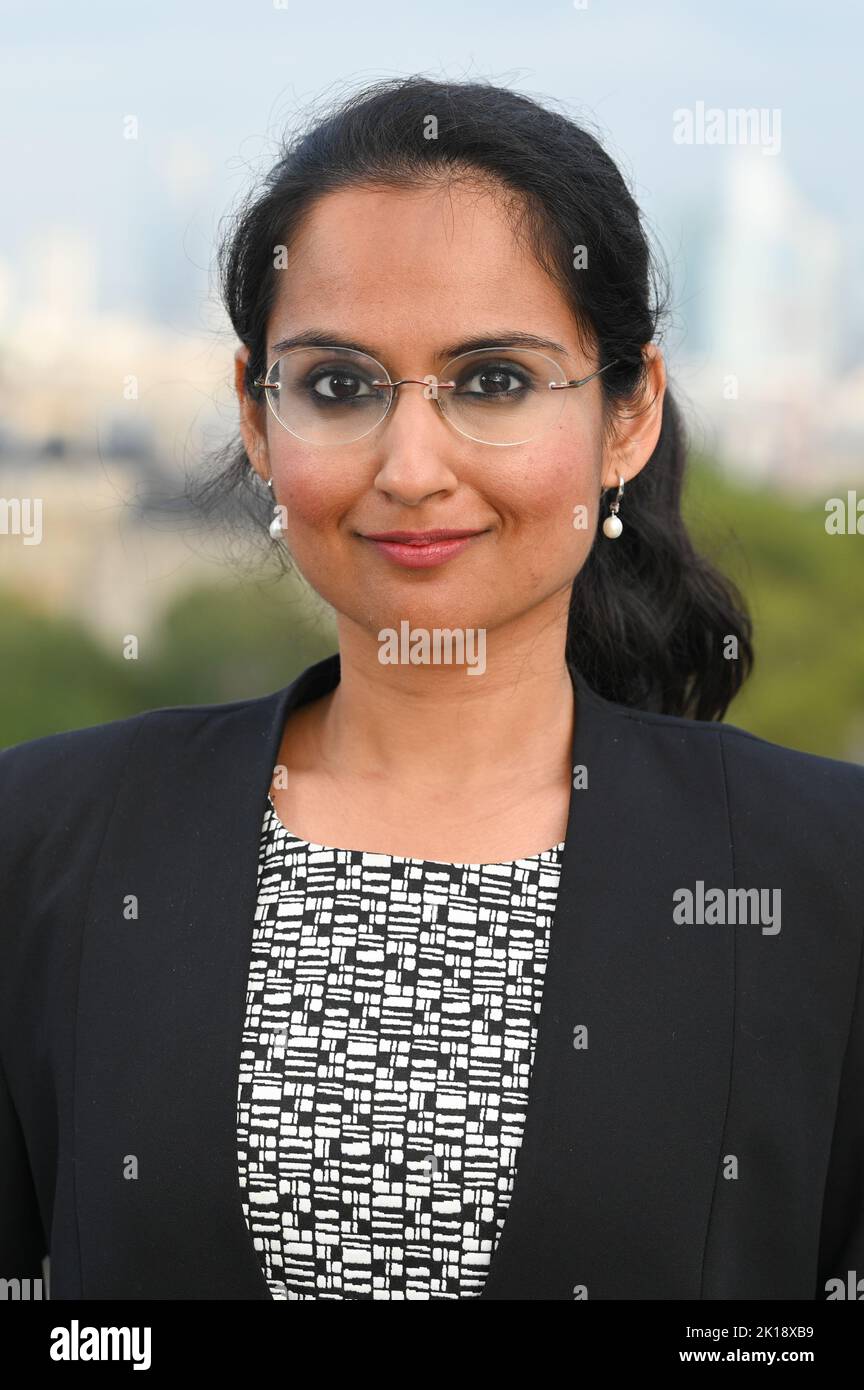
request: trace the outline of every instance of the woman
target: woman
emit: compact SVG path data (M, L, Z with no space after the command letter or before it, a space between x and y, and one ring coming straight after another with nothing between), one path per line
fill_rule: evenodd
M166 709L24 744L2 754L3 1276L34 1276L50 1250L52 1298L822 1299L864 1263L864 1017L861 993L863 770L779 747L719 722L751 666L750 624L734 588L693 551L678 511L686 446L655 339L654 273L637 206L599 143L565 117L503 88L413 78L382 83L352 98L289 148L235 226L223 259L225 301L236 331L242 446L210 491L240 488L258 509L260 532L336 611L340 651L274 694L227 704Z

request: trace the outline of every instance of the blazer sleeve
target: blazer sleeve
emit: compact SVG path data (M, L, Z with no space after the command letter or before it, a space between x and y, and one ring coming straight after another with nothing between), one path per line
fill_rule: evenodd
M42 1261L48 1250L22 1129L13 1102L5 1070L0 1059L0 1278L36 1279L43 1276Z
M826 1299L826 1281L838 1278L846 1285L850 1272L854 1272L855 1281L864 1280L864 952L858 972L857 991L840 1083L834 1132L823 1206L816 1300ZM861 911L860 901L854 910Z
M24 1134L12 1093L2 1046L0 1044L0 1279L32 1279L42 1276L42 1259L48 1250ZM12 750L4 749L0 754L0 839L0 1000L4 1022L15 977L9 946L10 926L22 907L16 893L19 865L15 855L22 810L12 797L5 795L9 766L14 762Z
M809 894L807 927L816 941L821 933L834 960L826 963L825 979L834 985L823 1006L833 1014L818 1021L826 1036L836 1027L836 1059L829 1073L816 1078L833 1103L827 1161L823 1158L822 1191L814 1194L814 1215L802 1214L802 1219L818 1221L818 1239L810 1275L814 1302L827 1299L827 1281L840 1278L845 1289L851 1271L864 1281L864 961L864 766L776 746L742 731L720 726L730 801L734 811L734 841L739 850L748 845L748 865L766 862L773 871L788 864L789 879Z
M32 973L51 960L51 951L75 951L74 941L40 941L39 897L43 884L59 877L74 897L86 884L108 820L118 778L142 716L49 736L0 750L0 1278L41 1278L43 1259L50 1251L53 1200L56 1115L41 1114L29 1091L31 1073L35 1076L34 1035L49 1052L66 1046L58 1020L56 995L42 998L40 978Z

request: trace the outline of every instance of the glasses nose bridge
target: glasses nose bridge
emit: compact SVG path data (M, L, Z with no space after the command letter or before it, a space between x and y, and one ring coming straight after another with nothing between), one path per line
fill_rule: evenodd
M423 393L424 399L431 405L437 405L438 409L436 413L442 425L446 429L448 421L447 412L437 394L437 390L444 385L434 374L426 378L401 378L397 380L374 380L371 385L387 388L387 396L386 409L378 422L377 428L381 428L387 421L392 419L395 414L400 398L399 388L404 385L413 384L426 388ZM447 384L455 387L455 382Z
M439 389L450 389L456 385L452 382L442 382L433 373L424 378L402 378L395 381L383 381L375 380L372 384L376 386L388 387L393 393L404 384L416 384L430 389L432 393L428 399L437 399L435 393Z
M403 378L393 381L388 378L386 381L374 380L371 385L387 388L388 396L387 407L378 424L382 425L394 412L399 400L399 387L408 384L414 384L424 387L424 397L431 404L437 404L441 415L446 418L447 414L437 394L438 389L455 387L455 382L442 382L433 373L425 378Z

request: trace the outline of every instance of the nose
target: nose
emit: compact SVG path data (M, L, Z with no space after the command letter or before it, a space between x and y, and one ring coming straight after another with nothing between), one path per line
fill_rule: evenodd
M448 424L435 400L427 397L423 389L427 383L418 378L403 378L389 411L376 433L375 447L378 466L374 486L408 505L415 505L426 497L441 492L452 492L458 485L457 456L459 437Z

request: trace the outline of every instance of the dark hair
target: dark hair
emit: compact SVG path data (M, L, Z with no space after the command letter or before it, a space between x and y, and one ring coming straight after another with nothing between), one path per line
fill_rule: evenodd
M254 400L264 396L253 380L265 372L266 329L276 293L275 247L288 245L313 203L335 189L359 185L403 187L435 180L492 180L505 195L514 226L572 307L579 339L597 353L597 362L618 362L599 377L607 427L621 405L643 401L648 376L642 348L654 339L664 307L657 292L661 277L636 205L616 165L596 138L568 117L494 83L435 81L421 75L383 80L354 93L284 146L261 191L249 194L219 248L220 292L235 332L250 351L244 386ZM752 668L751 621L736 586L694 549L679 511L688 446L679 409L666 388L659 439L649 462L626 486L622 502L623 533L616 541L596 540L572 587L565 657L600 695L628 706L703 719L720 718ZM266 543L272 500L237 441L218 452L219 468L196 491L194 501L209 510L230 497ZM587 264L574 273L574 251L587 247ZM737 638L737 660L725 659L724 642ZM284 569L291 564L285 546L272 547ZM429 139L430 117L438 124Z

